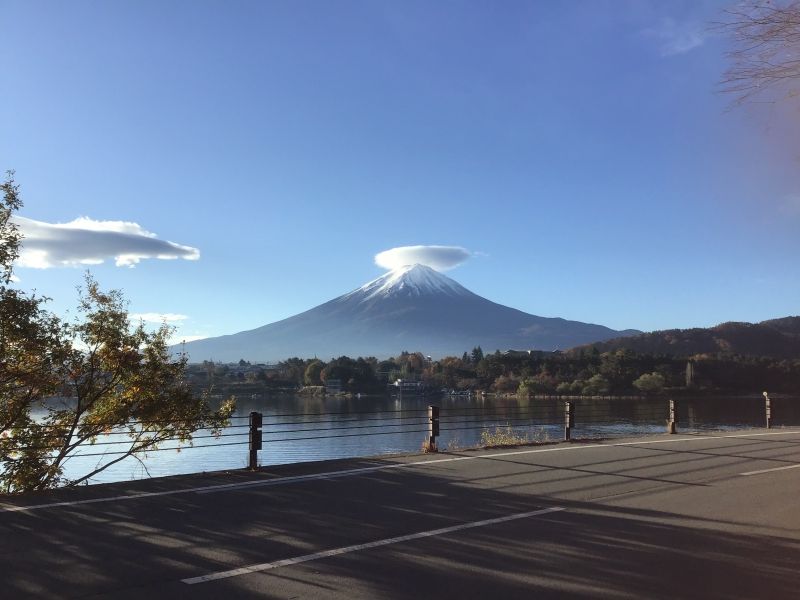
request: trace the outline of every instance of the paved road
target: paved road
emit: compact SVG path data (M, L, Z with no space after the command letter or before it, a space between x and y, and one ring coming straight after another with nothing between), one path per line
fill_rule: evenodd
M164 479L54 492L0 503L0 598L343 598L671 598L800 598L800 430L754 431L724 434L660 436L595 444L579 443L491 451L310 464L266 469L259 474L234 473Z

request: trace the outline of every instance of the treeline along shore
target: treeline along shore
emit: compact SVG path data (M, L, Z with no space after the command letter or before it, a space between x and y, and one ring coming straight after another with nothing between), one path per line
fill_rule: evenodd
M479 391L498 394L611 396L622 395L757 393L767 389L772 393L796 394L800 386L800 359L737 355L719 352L681 356L635 352L629 349L602 351L597 346L574 349L566 352L514 351L486 353L478 346L458 357L452 356L434 360L420 352L401 352L398 356L384 360L371 357L354 358L343 356L326 361L316 358L290 358L275 364L256 364L241 359L238 363L224 364L207 361L189 365L187 371L190 382L199 388L211 386L234 386L240 389L295 392L332 383L343 392L368 394L381 393L398 380L418 382L420 387L430 390Z

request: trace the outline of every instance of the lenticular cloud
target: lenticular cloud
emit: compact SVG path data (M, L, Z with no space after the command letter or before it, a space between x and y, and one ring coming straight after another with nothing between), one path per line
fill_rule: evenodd
M157 239L156 235L146 230L136 223L120 221L98 221L83 217L64 224L53 224L15 216L14 220L23 236L18 266L45 269L54 267L99 264L113 257L117 266L133 267L144 258L198 260L200 254L198 249L168 241Z
M422 264L439 271L445 271L456 267L466 261L471 255L469 251L462 247L456 246L419 245L398 247L383 251L375 255L375 261L376 265L390 270L413 264Z

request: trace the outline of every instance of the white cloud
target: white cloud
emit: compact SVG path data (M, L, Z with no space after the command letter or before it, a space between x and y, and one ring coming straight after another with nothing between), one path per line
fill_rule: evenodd
M417 245L411 246L398 247L383 251L375 255L374 260L377 265L387 269L393 269L412 264L422 264L439 271L445 271L456 267L466 261L472 255L469 251L460 246Z
M703 45L709 36L709 32L706 26L693 21L679 22L674 19L667 17L662 19L657 27L645 29L641 34L659 41L659 49L661 56L668 57L686 53Z
M133 267L144 258L198 260L200 255L199 249L156 238L156 234L149 232L136 223L120 221L97 221L84 216L64 224L53 224L16 216L14 220L23 236L21 251L17 266L44 269L55 267L102 264L105 260L114 258L116 266Z
M145 322L156 323L168 322L169 323L182 321L188 319L187 315L171 313L133 313L129 315L131 320L141 320Z

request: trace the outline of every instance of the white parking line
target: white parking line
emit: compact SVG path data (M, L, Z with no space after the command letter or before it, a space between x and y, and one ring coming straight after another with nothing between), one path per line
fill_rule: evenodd
M181 580L186 584L191 585L269 570L363 550L424 538L448 534L453 532L511 521L566 510L561 507L554 507L528 512L514 514L502 517L473 522L432 530L360 544L343 547L276 561L252 565Z
M458 461L483 459L488 460L512 456L551 452L573 451L597 448L647 445L727 438L798 434L798 430L789 432L773 432L710 436L699 436L684 438L677 438L605 444L585 444L569 446L557 446L496 453L485 455L463 456L429 460L410 463L399 463L297 476L292 476L264 481L257 481L229 484L197 490L202 494L258 487L280 485L302 481L328 479L332 479L373 472L401 468L413 468Z
M698 436L601 444L582 444L565 446L561 445L549 447L467 456L462 456L405 463L397 463L337 471L285 477L241 483L219 484L154 492L148 492L89 499L48 503L24 506L0 505L0 513L9 512L28 512L42 509L129 500L160 496L194 493L210 493L241 490L255 487L285 485L298 482L339 478L384 470L421 468L450 462L476 460L489 460L522 455L551 452L577 451L601 448L663 444L731 438L742 438L789 435L799 435L800 431L788 431L707 436Z
M800 468L800 464L792 465L772 468L754 471L748 472L740 473L741 476L748 476L761 474L792 469L796 468Z

